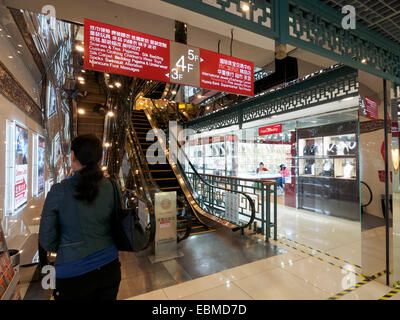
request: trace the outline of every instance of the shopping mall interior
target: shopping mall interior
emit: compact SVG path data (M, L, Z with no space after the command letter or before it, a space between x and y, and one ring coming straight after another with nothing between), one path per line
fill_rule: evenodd
M118 251L122 274L117 300L400 300L400 194L398 117L400 113L400 2L392 0L366 1L354 0L346 16L345 0L146 0L0 0L0 115L0 222L0 300L54 300L53 289L43 285L44 267L57 265L57 253L43 249L39 240L43 208L47 194L72 176L71 143L76 136L92 134L102 141L103 153L100 167L106 177L115 178L122 192L122 205L134 215L145 233L147 245L136 251Z

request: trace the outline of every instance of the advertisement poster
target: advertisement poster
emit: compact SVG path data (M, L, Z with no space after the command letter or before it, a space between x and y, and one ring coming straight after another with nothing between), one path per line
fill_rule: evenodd
M37 193L39 194L45 190L45 182L44 178L45 168L45 140L43 137L39 136L38 141L38 176Z
M15 147L16 145L15 162L15 177L14 210L20 207L27 202L28 191L27 188L28 162L28 131L20 126L16 125L16 140Z
M54 86L50 83L48 84L47 93L47 109L48 119L56 113L56 94Z
M53 162L54 166L56 166L61 156L62 151L61 149L61 145L60 136L58 133L53 140L53 148L52 152Z

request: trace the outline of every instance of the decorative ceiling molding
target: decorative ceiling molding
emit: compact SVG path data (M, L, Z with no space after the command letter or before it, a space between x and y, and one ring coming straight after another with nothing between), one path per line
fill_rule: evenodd
M0 60L0 92L10 101L14 104L31 118L43 127L43 120L42 113L41 109L26 91L23 87Z
M247 99L240 103L232 105L220 110L195 119L188 122L187 127L197 131L207 131L227 127L233 125L240 125L244 123L271 117L271 116L296 111L358 95L358 75L356 70L346 66L334 66L321 71L315 75L295 80L290 84L285 84L278 89L274 89L256 97Z

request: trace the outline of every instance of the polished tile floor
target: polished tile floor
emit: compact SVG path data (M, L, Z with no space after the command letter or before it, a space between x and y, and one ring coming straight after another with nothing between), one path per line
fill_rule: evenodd
M359 275L362 269L348 264L361 265L361 245L362 237L375 240L384 238L384 227L376 227L361 232L360 222L354 222L302 210L298 210L279 206L278 231L278 241L272 240L268 243L285 250L279 254L268 257L222 270L214 269L215 273L177 284L171 285L128 298L135 300L185 299L196 300L209 299L226 300L246 299L269 300L322 300L327 299L353 286L363 279ZM340 297L339 300L361 300L368 299L375 300L380 298L392 289L378 280L371 281L357 289ZM373 257L377 263L376 269L384 270L384 260L381 255L381 250L377 250ZM400 299L400 293L390 299L394 300Z
M360 223L306 211L293 209L279 205L278 230L278 241L271 240L266 243L262 237L248 234L244 236L221 229L216 232L193 236L178 245L185 256L168 261L152 264L147 257L151 252L131 253L120 253L122 268L122 279L117 299L176 300L174 299L206 300L244 300L248 299L267 300L322 300L330 298L340 292L353 286L362 279L359 275L361 269L347 264L361 265L361 240L371 239L370 261L376 261L376 269L384 270L384 257L375 242L384 239L384 227L377 227L366 229L361 233ZM370 282L355 290L340 297L341 300L362 299L378 299L391 290L379 279ZM46 294L40 295L40 291L27 289L26 299L48 299ZM400 293L390 299L400 299Z

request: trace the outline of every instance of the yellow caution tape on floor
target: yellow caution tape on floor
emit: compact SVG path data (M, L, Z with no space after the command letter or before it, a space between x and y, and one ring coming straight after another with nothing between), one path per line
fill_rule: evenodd
M357 272L350 270L347 269L342 266L339 265L329 261L317 256L305 251L298 248L294 246L288 244L281 241L278 242L286 246L301 252L306 255L310 256L321 261L329 264L343 270L348 271L362 278L366 278L366 276Z
M395 288L390 291L390 292L386 294L378 300L387 300L389 299L394 295L399 292L400 292L400 283L398 282L394 284Z
M290 241L307 248L311 250L315 251L330 257L342 262L344 262L347 264L354 266L358 268L360 268L362 267L358 265L347 261L346 260L339 257L337 257L321 250L320 249L316 249L307 245L296 241L285 237L281 237L284 239Z
M336 300L349 293L359 288L373 280L374 280L383 275L387 272L386 271L382 271L363 280L359 282L353 286L327 299L328 300Z

